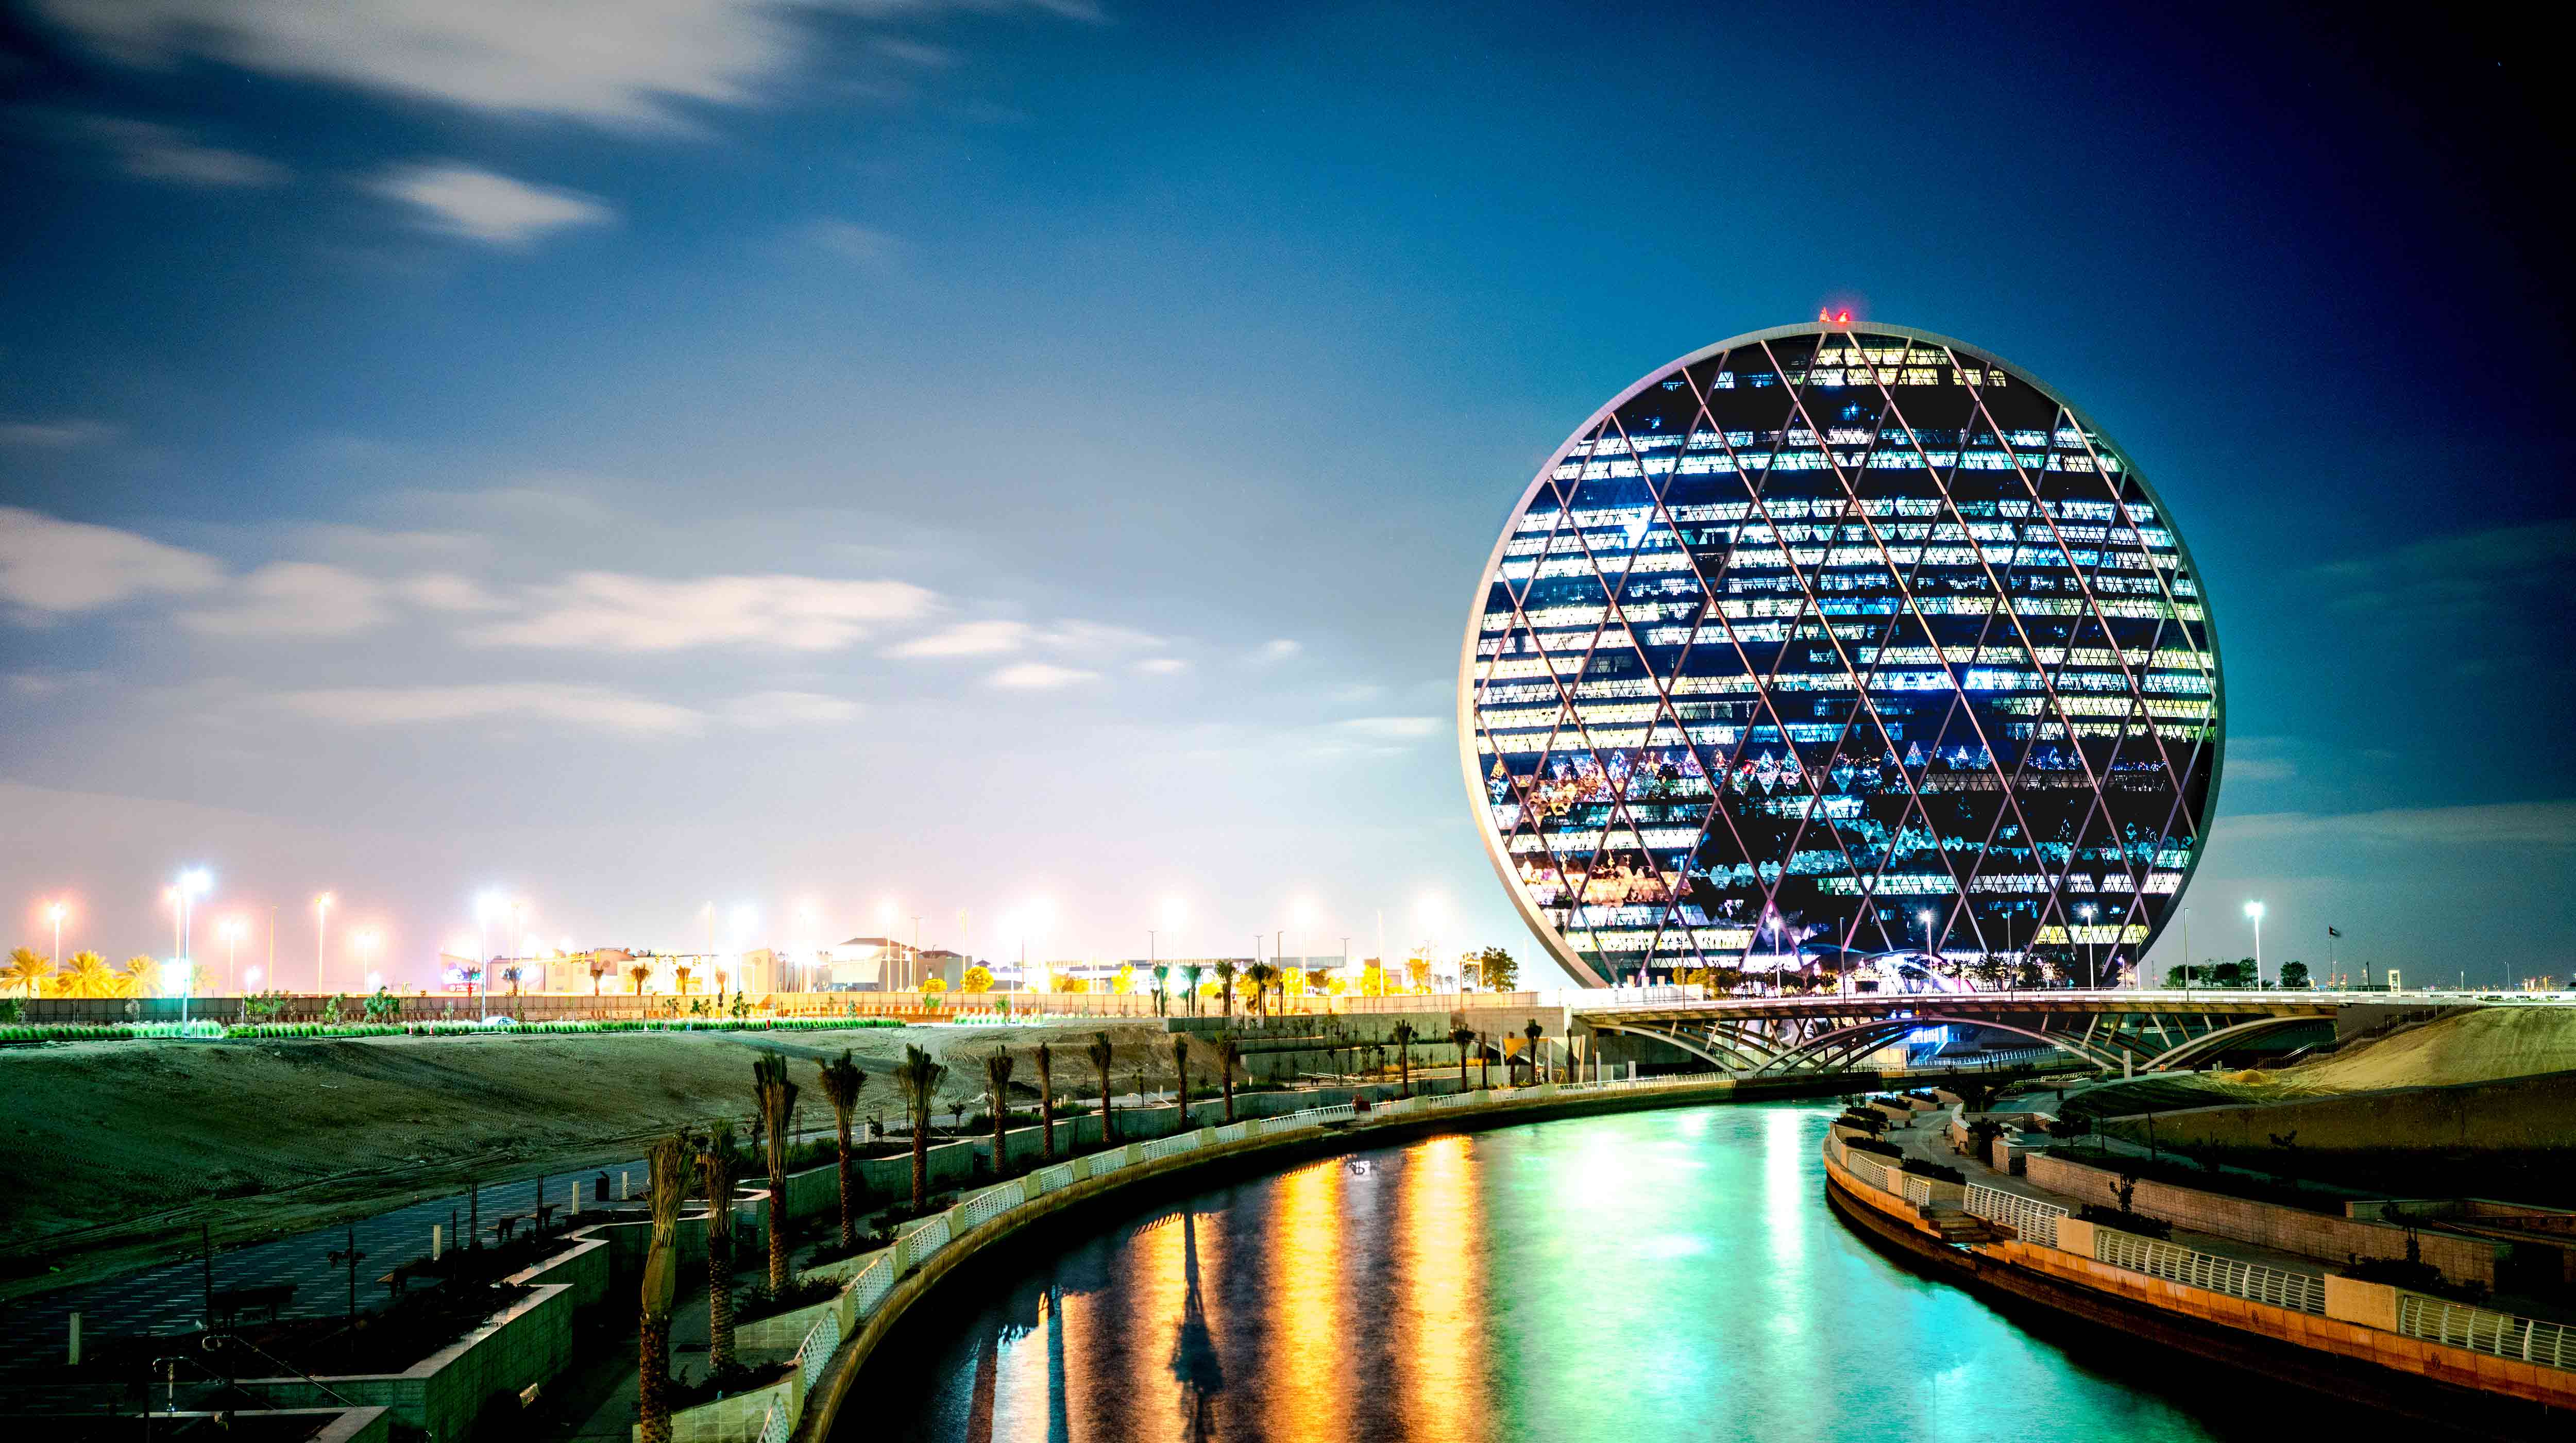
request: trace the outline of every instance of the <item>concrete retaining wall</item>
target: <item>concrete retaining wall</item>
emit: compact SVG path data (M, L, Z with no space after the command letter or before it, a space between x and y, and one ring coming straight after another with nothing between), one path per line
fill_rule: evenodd
M2237 1153L2276 1167L2284 1154L2269 1138L2296 1134L2297 1153L2423 1154L2538 1150L2565 1152L2571 1172L2576 1172L2576 1071L2451 1086L2402 1089L2273 1103L2208 1107L2156 1113L2153 1132L2161 1144L2219 1149L2222 1161ZM2106 1121L2104 1130L2143 1144L2148 1132L2143 1118Z
M2405 1229L2141 1179L2131 1202L2135 1212L2181 1227L2327 1262L2342 1263L2352 1257L2404 1259L2408 1248ZM2032 1152L2026 1159L2026 1174L2034 1185L2105 1207L2119 1206L2117 1172L2047 1152ZM2476 1239L2419 1231L2420 1256L2452 1282L2494 1284L2498 1246Z

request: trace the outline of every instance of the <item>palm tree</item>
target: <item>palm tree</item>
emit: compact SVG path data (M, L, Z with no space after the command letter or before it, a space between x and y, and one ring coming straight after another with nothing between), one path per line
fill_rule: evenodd
M1220 960L1215 965L1215 971L1220 983L1224 1017L1231 1019L1234 994L1234 985L1238 970L1231 960Z
M156 996L159 981L160 963L150 955L136 954L125 962L108 995L119 996Z
M1398 1050L1399 1058L1400 1096L1410 1097L1409 1064L1409 1048L1418 1033L1409 1022L1398 1022L1393 1028L1390 1035Z
M917 1213L926 1209L928 1181L927 1159L928 1137L933 1099L948 1070L918 1046L906 1045L905 1060L894 1070L893 1079L911 1127L912 1175L912 1209Z
M638 1407L641 1443L672 1443L669 1397L671 1316L678 1272L677 1222L681 1204L689 1190L692 1149L686 1136L675 1136L657 1141L649 1151L651 1228L641 1287Z
M650 975L650 966L640 962L628 969L628 974L633 983L635 996L643 995L645 985Z
M1172 969L1169 964L1156 963L1150 969L1155 982L1154 993L1156 1016L1167 1016L1167 982Z
M866 1074L854 1064L852 1050L846 1049L836 1061L818 1061L821 1088L834 1113L837 1143L841 1246L855 1249L853 1197L852 1117L856 1103L868 1079Z
M612 970L609 964L604 958L594 955L589 962L588 970L594 982L594 998L601 996L604 978Z
M1229 1033L1221 1035L1215 1045L1223 1093L1225 1122L1231 1125L1235 1120L1234 1095L1234 1074L1239 1056L1239 1045L1236 1039Z
M10 953L10 964L5 973L0 973L0 985L23 989L30 998L40 995L47 980L55 972L55 964L50 959L28 947L20 946Z
M1186 1063L1188 1048L1188 1034L1174 1034L1171 1041L1176 1081L1177 1120L1180 1130L1188 1130L1189 1122Z
M1054 1096L1052 1083L1051 1050L1042 1042L1034 1049L1034 1060L1037 1074L1041 1116L1041 1150L1043 1162L1052 1163L1055 1156L1053 1135L1054 1127Z
M73 956L63 970L53 978L51 989L57 997L97 997L109 995L115 980L115 974L103 957L94 952L84 951Z
M759 1108L769 1176L768 1217L767 1221L768 1283L772 1295L784 1292L788 1285L788 1252L785 1228L784 1193L787 1147L793 1106L799 1090L788 1077L785 1055L774 1051L754 1061L755 1092Z
M1246 976L1253 989L1252 1008L1265 1018L1269 1015L1269 999L1272 988L1281 984L1284 975L1278 967L1269 963L1256 963L1246 971Z
M1206 970L1202 964L1190 964L1183 967L1182 971L1190 1001L1190 1011L1192 1015L1198 1015L1201 1009L1199 990Z
M697 1168L707 1202L708 1294L710 1336L708 1363L711 1371L723 1375L735 1366L735 1334L731 1280L734 1269L733 1194L738 1162L731 1124L719 1122L696 1153Z
M1479 1081L1480 1089L1490 1090L1490 1069L1491 1057L1489 1049L1484 1046L1479 1035L1478 1039L1477 1055L1479 1066Z
M1532 1086L1544 1081L1541 1072L1539 1045L1543 1035L1543 1028L1534 1018L1525 1025L1524 1034L1527 1039L1527 1052L1531 1074Z
M1114 1145L1115 1136L1111 1105L1111 1085L1110 1074L1114 1051L1109 1035L1105 1032L1098 1032L1085 1051L1098 1073L1103 1146Z
M987 1059L988 1086L991 1094L993 1136L992 1161L994 1176L998 1179L1007 1174L1006 1126L1008 1115L1008 1088L1015 1061L1005 1049L1000 1049Z
M1471 1047L1476 1035L1473 1030L1462 1026L1453 1027L1448 1037L1457 1048L1460 1070L1460 1092L1469 1091L1467 1073Z
M692 971L690 967L684 964L675 964L674 970L677 992L683 995L687 994Z

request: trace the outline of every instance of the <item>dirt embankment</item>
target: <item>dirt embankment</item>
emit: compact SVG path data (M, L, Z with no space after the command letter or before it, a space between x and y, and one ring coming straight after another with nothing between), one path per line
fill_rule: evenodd
M923 1046L950 1066L943 1099L979 1098L987 1083L983 1059L1003 1045L1019 1057L1013 1089L1035 1080L1026 1050L1042 1040L1053 1046L1058 1090L1089 1090L1096 1075L1081 1053L1101 1024L1050 1028L922 1027L776 1034L694 1033L80 1044L0 1049L0 1094L16 1100L1 1128L15 1131L13 1176L0 1192L0 1296L94 1278L164 1259L204 1223L220 1246L303 1230L457 1190L469 1177L492 1180L602 1165L638 1156L640 1141L674 1128L752 1112L751 1061L768 1049L790 1057L803 1126L829 1123L814 1064L849 1048L870 1077L859 1112L899 1116L890 1074L907 1044ZM1167 1075L1169 1053L1158 1025L1111 1024L1118 1084Z
M2283 1069L2210 1072L2118 1082L2086 1089L2067 1102L2065 1110L2099 1118L2239 1104L2258 1105L2400 1089L2453 1087L2576 1070L2576 1007L2491 1007L2454 1014L2350 1045L2313 1061Z
M2251 1081L2272 1085L2289 1094L2350 1092L2400 1087L2445 1086L2576 1070L2576 1008L2541 1006L2504 1006L2457 1013L2342 1050L2312 1062L2273 1072L2243 1074Z

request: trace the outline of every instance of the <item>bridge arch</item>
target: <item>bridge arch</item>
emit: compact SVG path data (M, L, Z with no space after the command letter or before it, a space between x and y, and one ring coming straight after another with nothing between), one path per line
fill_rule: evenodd
M1834 1053L1854 1051L1919 1027L1939 1025L1964 1026L2011 1033L2051 1045L2084 1062L2110 1070L2120 1070L2122 1059L2115 1053L2064 1034L2048 1032L1998 1020L1926 1014L1899 1018L1879 1019L1838 1028L1785 1051L1757 1070L1768 1072L1788 1072Z

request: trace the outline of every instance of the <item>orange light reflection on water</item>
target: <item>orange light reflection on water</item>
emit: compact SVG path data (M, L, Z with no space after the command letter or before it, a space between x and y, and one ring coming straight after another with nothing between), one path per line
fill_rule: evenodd
M1454 1135L1431 1138L1408 1150L1403 1158L1395 1294L1406 1318L1409 1365L1398 1372L1410 1400L1403 1412L1422 1436L1441 1438L1485 1437L1484 1357L1486 1312L1480 1264L1482 1223L1477 1171L1470 1137Z
M1280 1203L1271 1256L1278 1303L1271 1311L1271 1345L1260 1365L1267 1374L1270 1424L1284 1443L1341 1443L1350 1436L1344 1411L1345 1383L1334 1364L1342 1346L1333 1324L1343 1314L1340 1181L1343 1167L1337 1158L1303 1167L1278 1179Z

